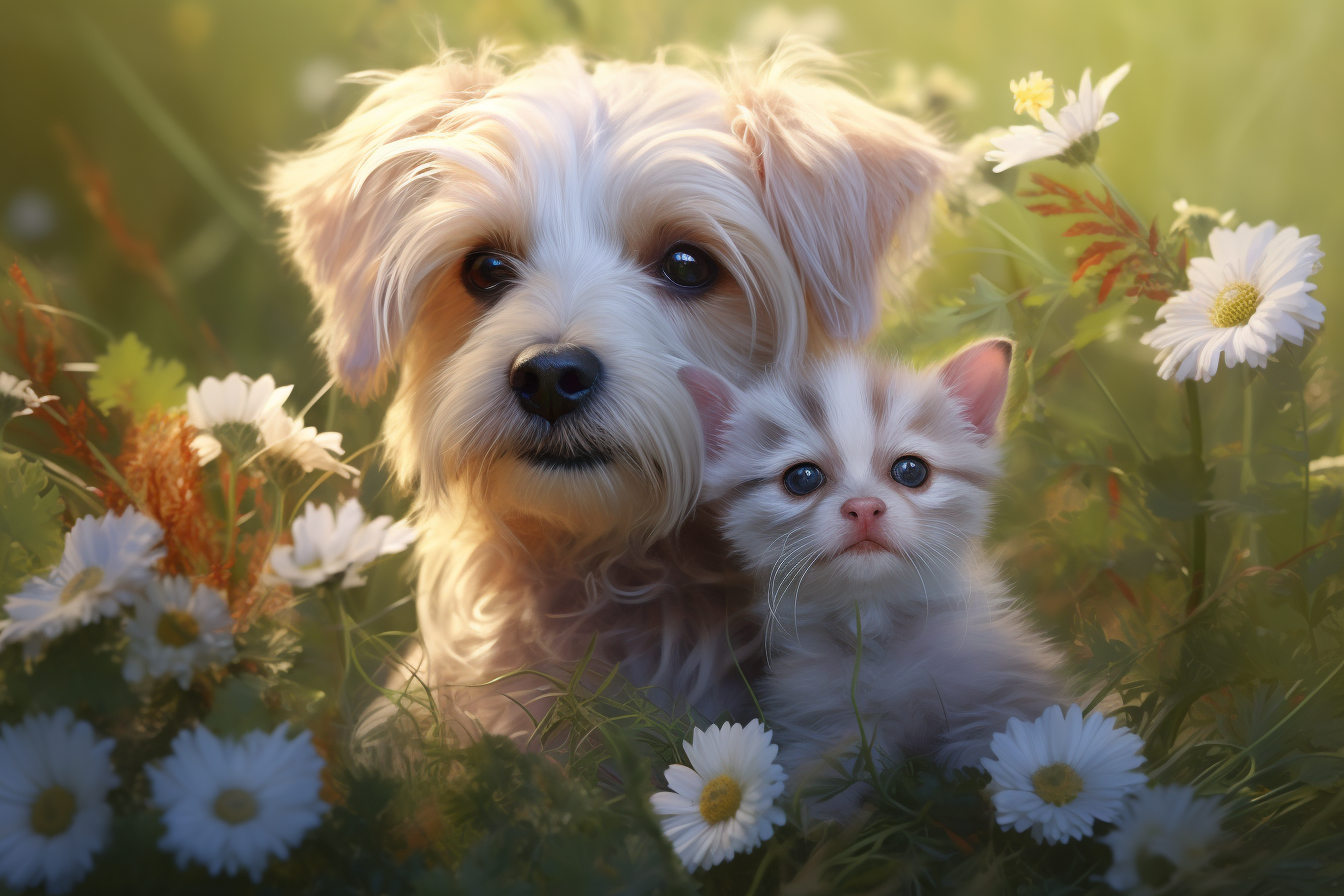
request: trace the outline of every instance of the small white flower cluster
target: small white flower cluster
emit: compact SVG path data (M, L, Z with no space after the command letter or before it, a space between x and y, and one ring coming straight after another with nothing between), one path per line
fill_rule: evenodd
M1031 725L1014 718L992 741L993 758L982 763L991 776L990 793L998 822L1005 830L1030 831L1036 841L1054 844L1092 836L1094 822L1111 822L1116 827L1100 839L1112 848L1113 862L1105 880L1121 892L1154 891L1204 867L1219 839L1225 810L1216 799L1196 797L1192 788L1180 786L1146 787L1147 777L1136 769L1143 763L1141 738L1097 712L1085 718L1081 707L1073 704L1066 713L1058 706L1050 707Z
M34 659L55 639L74 629L134 608L134 615L125 619L128 647L123 672L129 682L173 676L185 690L195 672L231 661L234 655L233 622L226 600L219 592L180 577L157 578L152 568L166 553L160 545L163 532L157 522L132 508L121 513L81 517L67 535L62 560L49 575L30 578L19 592L5 597L6 620L0 623L0 649L22 642L25 656Z
M305 426L302 417L291 417L282 409L294 386L277 387L269 373L256 380L233 372L222 380L207 376L198 386L187 389L188 420L200 432L191 445L202 465L215 461L226 447L240 466L258 457L264 457L274 466L292 464L305 473L318 469L348 478L358 473L358 469L337 460L343 453L341 433L319 432L315 427Z
M236 742L222 741L204 727L183 731L174 739L172 753L157 766L146 767L154 804L162 810L166 832L158 845L174 855L180 868L198 860L214 875L245 870L258 882L272 854L282 859L321 819L327 805L320 799L322 762L307 731L290 740L285 723L270 734L255 730ZM98 740L92 726L63 707L53 714L28 716L18 725L0 725L0 880L15 891L43 885L50 894L67 893L90 872L96 855L108 844L113 814L106 795L120 783L111 759L114 740Z

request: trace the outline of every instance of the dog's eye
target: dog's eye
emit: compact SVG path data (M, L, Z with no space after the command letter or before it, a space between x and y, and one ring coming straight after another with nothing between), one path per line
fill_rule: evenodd
M892 468L891 475L894 481L906 487L914 488L923 484L927 478L929 471L927 464L919 458L908 454L897 459Z
M824 483L825 475L817 465L810 463L802 463L789 468L783 476L783 484L790 493L797 496L804 496L814 491Z
M718 265L714 258L705 250L688 243L679 243L672 246L663 257L660 265L662 274L672 284L680 288L690 290L704 290L711 286L718 277Z
M478 298L493 298L516 279L515 272L509 258L493 252L483 251L469 254L463 262L462 273L463 281L468 291Z

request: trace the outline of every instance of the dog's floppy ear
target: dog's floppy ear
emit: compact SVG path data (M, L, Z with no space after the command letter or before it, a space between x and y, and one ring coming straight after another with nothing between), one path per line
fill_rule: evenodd
M397 143L441 127L446 116L466 102L482 95L503 76L486 51L471 62L447 54L435 63L396 73L364 73L351 80L378 85L344 122L301 151L276 156L261 185L269 201L285 217L284 246L311 290L322 319L316 337L334 375L351 394L362 400L381 391L403 333L405 308L394 308L387 279L378 275L397 225L424 197L429 185L416 185L413 174L421 160L412 154L379 152Z
M827 52L798 42L786 42L759 70L735 78L732 100L737 104L732 129L756 156L767 212L797 266L813 312L833 338L860 339L868 334L878 318L882 269L893 244L896 258L908 259L924 248L932 196L951 158L931 134L914 122L883 110L818 75L840 67Z

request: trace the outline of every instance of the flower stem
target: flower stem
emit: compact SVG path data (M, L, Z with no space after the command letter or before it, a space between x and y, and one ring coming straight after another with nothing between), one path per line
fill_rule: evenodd
M226 518L226 549L224 557L224 561L231 577L236 536L236 529L237 507L235 497L235 473L231 457L221 457L220 461L223 466L223 478Z
M855 621L856 653L852 675L850 692L851 702L858 728L860 757L871 778L874 789L878 784L878 774L872 757L871 746L867 737L857 697L860 669L862 660L863 646L861 611L857 600L855 606Z
M1248 494L1255 481L1255 474L1252 459L1254 432L1253 369L1248 365L1245 369L1245 385L1243 393L1242 447L1241 493ZM1253 565L1257 564L1256 525L1254 518L1248 514L1243 516L1245 546L1250 551L1249 562Z
M1146 463L1153 459L1140 440L1135 430L1132 426L1109 390L1087 360L1081 351L1075 350L1074 354L1080 361L1102 393L1123 425Z
M1041 273L1059 280L1063 280L1065 275L1044 256L1029 246L1010 231L987 216L982 216L981 220L997 233L1027 256L1029 260L1033 262Z
M1093 162L1088 166L1099 182L1130 216L1137 223L1142 220L1137 213L1120 192L1099 167Z
M1187 615L1194 612L1204 598L1206 566L1206 530L1207 520L1205 511L1201 508L1192 521L1192 544L1190 560L1190 592L1187 604ZM1202 423L1196 381L1191 379L1184 381L1189 412L1191 451L1201 477L1199 493L1202 500L1204 496L1203 478L1204 473Z
M1302 467L1303 487L1302 537L1302 550L1306 549L1309 543L1311 486L1310 485L1310 437L1308 413L1306 398L1306 382L1304 378L1300 400L1302 441L1303 445Z

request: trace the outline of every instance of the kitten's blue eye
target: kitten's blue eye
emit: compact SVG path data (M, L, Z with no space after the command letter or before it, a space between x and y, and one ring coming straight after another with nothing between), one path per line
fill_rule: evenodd
M810 463L802 463L792 467L785 472L783 479L784 486L792 494L798 496L804 496L814 491L824 483L826 477L817 465Z
M894 481L904 486L914 488L920 486L927 478L929 471L928 466L918 457L908 455L900 458L893 464L891 475Z

